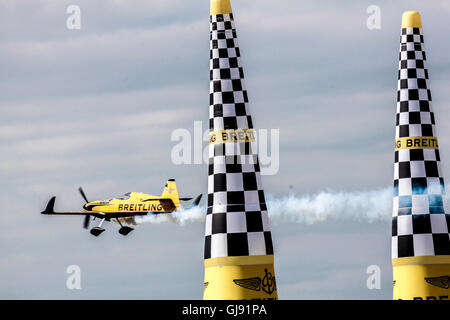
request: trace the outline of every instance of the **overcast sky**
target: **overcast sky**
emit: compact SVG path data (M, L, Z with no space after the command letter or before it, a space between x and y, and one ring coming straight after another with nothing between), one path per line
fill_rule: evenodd
M0 217L0 299L202 299L204 223L141 225L126 238L117 233L117 225L106 222L106 232L96 239L82 228L82 217L45 217L39 214L52 194L57 196L56 209L80 209L83 203L77 189L81 184L90 200L106 199L132 190L159 195L167 178L176 178L182 197L207 192L207 165L173 165L170 155L175 143L169 139L174 129L183 128L193 131L194 121L201 121L207 129L209 98L209 0L88 1L0 0L0 151L0 199L2 206ZM359 191L378 189L392 185L398 55L401 15L405 10L418 10L422 17L444 176L450 177L450 130L448 126L450 91L449 25L450 5L447 1L348 1L305 1L233 0L233 6L255 128L280 129L280 169L277 175L263 177L266 194L284 196L291 185L298 196L326 190ZM390 221L368 222L333 219L311 225L272 221L279 299L391 299ZM71 3L81 7L81 30L68 30L66 9ZM82 290L68 290L66 268L70 265L80 265ZM381 267L381 290L368 290L366 269L370 264ZM369 30L366 26L368 5L378 5L381 10L381 30Z

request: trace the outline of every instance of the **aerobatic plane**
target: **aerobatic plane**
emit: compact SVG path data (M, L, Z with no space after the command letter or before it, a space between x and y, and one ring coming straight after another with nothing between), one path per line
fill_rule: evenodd
M106 229L102 228L104 221L113 221L120 225L119 233L125 236L135 229L122 224L134 224L134 217L158 214L168 214L181 209L180 201L189 201L193 198L179 198L178 190L174 179L169 179L166 184L161 196L155 196L137 192L130 192L118 197L106 200L101 200L89 202L82 188L80 186L79 191L86 203L83 207L86 211L54 212L54 206L56 197L51 198L42 214L49 215L80 215L85 216L83 226L87 230L89 227L91 215L95 219L100 219L98 226L91 228L90 233L95 236L99 236ZM202 194L196 197L192 203L191 208L198 205L201 199Z

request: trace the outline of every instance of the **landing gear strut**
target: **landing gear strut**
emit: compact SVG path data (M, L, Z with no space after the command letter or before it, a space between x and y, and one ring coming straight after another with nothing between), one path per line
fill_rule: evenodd
M105 218L103 218L100 222L98 226L91 229L90 232L93 235L97 237L98 236L106 230L103 228L101 228L102 225L105 220Z
M119 220L120 219L116 219L119 224L122 227L119 229L119 233L124 236L128 235L128 234L135 229L132 228L127 226L123 226Z

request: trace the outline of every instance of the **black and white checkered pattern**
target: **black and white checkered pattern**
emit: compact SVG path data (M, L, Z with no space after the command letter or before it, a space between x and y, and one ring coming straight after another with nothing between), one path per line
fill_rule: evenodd
M269 255L273 254L272 242L264 193L261 182L259 162L255 150L254 142L230 142L209 144L208 200L205 236L205 259L218 257L237 256ZM243 71L233 18L232 14L211 15L210 60L210 132L231 129L253 129Z
M418 149L402 149L395 151L393 220L392 229L392 258L437 255L450 255L450 215L445 213L443 197L445 191L440 164L439 149L420 148ZM402 28L399 63L396 127L396 139L406 137L435 137L435 122L434 115L431 109L431 94L427 86L428 72L425 65L426 59L423 43L422 28Z

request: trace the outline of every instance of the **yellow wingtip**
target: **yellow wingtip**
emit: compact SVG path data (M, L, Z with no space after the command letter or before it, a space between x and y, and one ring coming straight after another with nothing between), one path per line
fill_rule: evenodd
M402 18L402 28L422 28L421 18L420 14L416 11L407 11L403 13Z
M232 13L232 10L230 0L211 0L210 3L210 14L213 15L224 14L228 14Z

